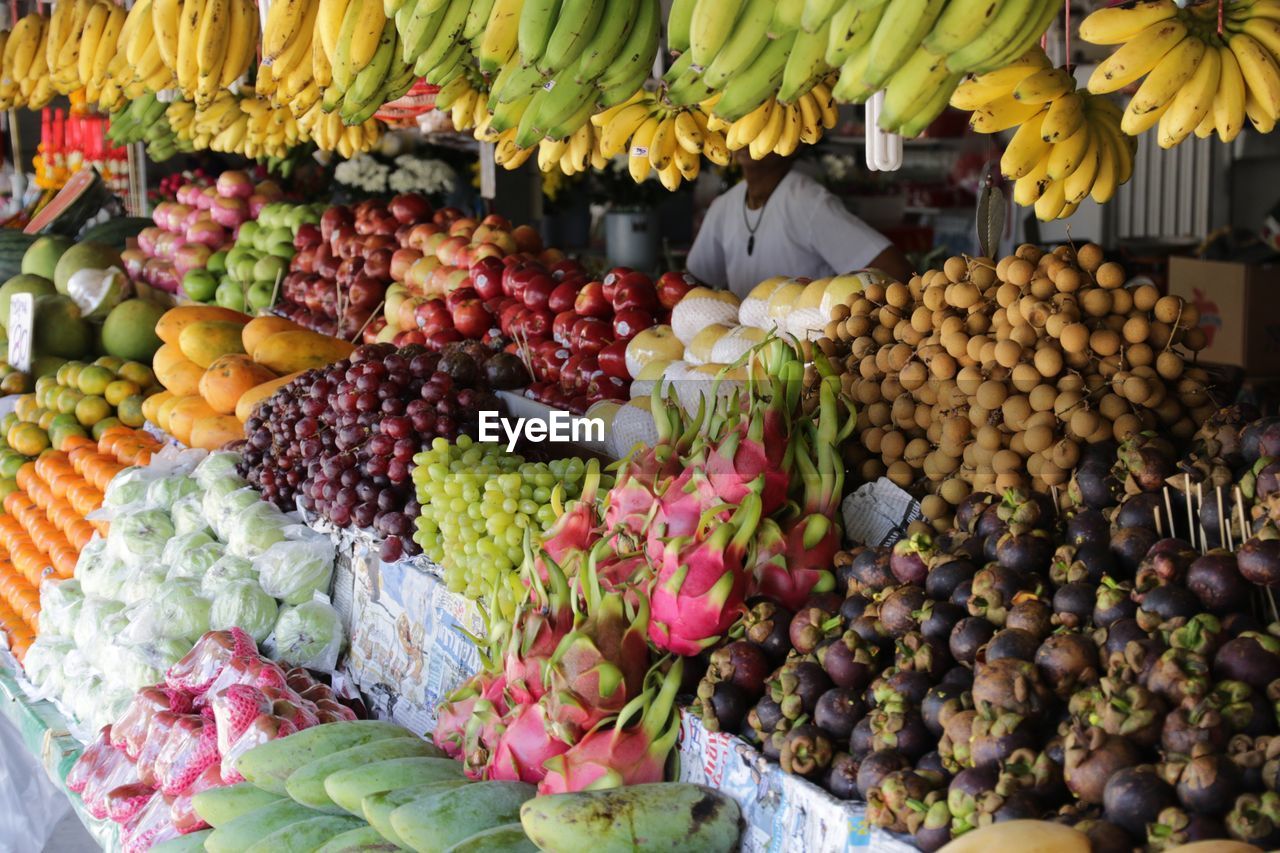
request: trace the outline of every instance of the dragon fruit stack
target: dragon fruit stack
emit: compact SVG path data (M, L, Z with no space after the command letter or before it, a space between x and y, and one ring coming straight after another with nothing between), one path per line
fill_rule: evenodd
M681 656L696 655L717 642L744 613L747 597L762 593L794 608L812 593L833 589L832 560L840 542L838 515L844 469L837 448L853 427L852 412L839 395L839 382L820 362L815 411L806 414L800 400L805 369L793 347L771 338L747 356L758 379L723 396L718 381L691 418L676 401L670 387L650 400L660 439L653 447L638 448L623 464L600 512L590 490L569 506L536 555L528 548L523 573L529 592L512 623L491 623L485 670L452 694L442 707L434 740L477 778L527 781L550 793L659 781L679 727L674 702L683 669ZM669 654L650 666L650 645Z
M328 686L314 680L304 668L285 669L260 655L252 638L238 628L205 634L188 654L168 671L165 683L141 689L115 724L103 728L98 740L86 750L68 774L67 787L81 796L90 815L122 824L122 847L128 853L207 827L192 807L192 797L200 791L242 781L233 768L235 759L253 746L317 724L356 718L349 708L339 703Z

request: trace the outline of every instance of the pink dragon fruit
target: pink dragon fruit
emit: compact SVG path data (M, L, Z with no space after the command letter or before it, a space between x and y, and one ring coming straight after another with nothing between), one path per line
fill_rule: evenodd
M622 463L617 480L607 497L604 519L606 531L611 539L625 537L631 545L642 542L657 510L657 502L681 470L681 458L696 437L698 431L692 426L701 420L693 420L688 427L683 422L683 409L660 394L654 392L651 396L651 412L658 434L658 441L651 446L638 445ZM627 544L614 542L618 550L629 550Z
M502 664L506 679L506 688L514 705L525 705L537 700L545 691L544 665L573 626L572 598L565 575L555 560L544 553L547 580L543 580L536 571L526 570L526 581L531 584L531 590L517 614L505 651ZM529 555L529 544L526 536L526 554ZM533 562L526 557L526 568Z
M558 517L556 521L543 537L540 553L535 557L534 567L538 577L545 583L549 578L546 558L555 561L567 576L575 575L585 554L600 537L599 520L596 508L596 500L601 474L598 460L592 459L588 464L581 496L561 511L557 494L553 493L552 500L557 509Z
M463 755L464 771L469 778L476 779L485 778L501 738L505 731L504 710L500 704L482 698L476 701L464 730Z
M763 502L762 513L768 517L785 504L790 483L791 454L792 442L788 441L786 432L781 432L781 418L772 407L757 402L747 418L740 417L706 457L707 473L715 492L725 503L739 504L749 491L758 489Z
M504 674L481 671L448 695L438 711L438 721L433 740L450 758L460 759L464 751L466 726L473 714L477 702L484 700L505 711L506 706L504 696L506 682Z
M716 641L741 614L750 577L747 556L760 520L761 502L760 495L749 493L732 517L704 538L677 538L668 542L660 571L649 587L651 611L649 638L659 648L683 655L695 655Z
M516 709L508 718L505 729L499 738L492 762L488 768L486 779L502 781L521 781L532 784L540 783L547 773L544 763L550 759L567 751L571 746L556 734L555 727L548 718L546 700L550 697L545 696L539 702Z
M839 545L838 531L827 517L810 515L786 523L785 528L768 518L762 520L756 535L754 563L751 568L754 579L752 594L758 593L772 597L793 611L799 609L811 593L832 591L835 587L835 577L829 569Z
M547 669L550 691L544 698L549 700L550 719L564 729L563 739L573 741L608 717L616 714L642 691L649 658L646 636L649 620L648 602L639 596L638 607L629 607L623 591L603 592L593 572L594 562L589 560L586 577L578 578L585 602L585 615L564 638L549 661Z
M664 778L666 760L679 735L679 715L674 702L682 680L683 660L676 657L665 676L661 676L661 686L657 691L652 684L621 711L613 728L595 728L564 754L549 759L546 763L548 773L538 786L538 793L543 795L612 788L627 785L662 782ZM647 678L660 678L660 669L655 665ZM639 722L627 728L635 714L640 714Z
M702 528L713 521L724 522L731 514L734 506L724 503L700 461L695 461L675 480L658 501L658 507L647 533L646 553L652 563L660 564L668 539L696 536Z

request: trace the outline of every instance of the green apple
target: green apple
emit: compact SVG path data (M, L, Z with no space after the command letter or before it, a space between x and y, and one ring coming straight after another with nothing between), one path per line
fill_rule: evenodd
M251 256L251 250L247 247L247 242L243 243L239 242L228 251L225 259L224 266L227 271L232 271L235 267L236 263L246 256Z
M195 268L188 271L183 277L182 286L183 290L190 299L200 302L207 302L214 297L218 280L215 271L208 268L204 269Z
M240 283L230 279L226 279L217 287L215 298L216 304L225 308L245 313L246 308L245 293Z
M268 254L260 258L254 266L253 275L253 280L264 280L274 282L278 276L288 272L289 263L286 259Z
M236 281L246 284L252 281L254 278L253 270L257 262L257 254L247 254L239 259L231 269L232 276Z
M205 269L216 275L223 273L226 269L228 251L224 250L219 250L211 255L207 260Z
M269 307L272 303L275 292L275 282L273 278L271 281L262 280L256 281L248 288L247 295L248 306L253 312Z
M262 228L260 222L253 220L248 220L241 224L236 243L237 247L252 244L254 237Z
M270 243L267 248L267 252L272 256L283 259L287 262L292 259L295 253L295 249L291 239Z

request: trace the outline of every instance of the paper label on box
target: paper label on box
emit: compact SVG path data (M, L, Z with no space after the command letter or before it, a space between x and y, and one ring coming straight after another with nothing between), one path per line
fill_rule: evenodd
M33 293L19 293L10 297L10 315L8 329L8 361L11 367L20 372L29 372L32 358L32 339L35 309Z

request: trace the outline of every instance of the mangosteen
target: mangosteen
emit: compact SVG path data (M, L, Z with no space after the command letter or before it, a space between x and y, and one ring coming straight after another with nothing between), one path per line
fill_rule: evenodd
M1258 585L1270 587L1280 585L1280 529L1269 519L1253 536L1242 544L1237 553L1238 568L1242 576L1247 580Z
M1099 677L1099 664L1096 647L1091 639L1082 634L1071 632L1061 632L1049 636L1040 646L1035 655L1034 662L1043 682L1049 685L1059 698L1067 699L1078 686L1095 683Z
M841 752L836 754L833 758L824 780L823 787L835 797L846 800L858 797L858 791L856 781L860 763L848 753Z
M927 601L919 613L920 633L933 643L947 644L955 626L968 614L965 609L948 601Z
M1214 613L1225 613L1243 609L1248 605L1249 588L1239 570L1235 553L1222 549L1216 549L1208 552L1193 561L1187 571L1186 586L1199 600L1204 607Z
M1225 819L1225 824L1232 838L1265 849L1271 849L1280 846L1280 795L1271 790L1260 794L1243 794L1239 796Z
M975 536L985 540L989 540L993 543L1008 530L1008 525L1000 516L1000 503L992 503L986 507L976 521L976 525L972 531Z
M1204 532L1207 543L1214 549L1225 547L1224 535L1226 531L1230 531L1233 541L1238 541L1240 530L1237 519L1234 514L1234 498L1228 486L1215 485L1211 488L1207 486L1203 488L1204 496L1197 513L1200 529Z
M877 547L868 547L855 557L850 568L850 573L860 587L873 591L879 591L897 583L890 566L891 552L889 548Z
M1132 853L1134 846L1134 841L1122 827L1110 821L1098 819L1088 819L1075 824L1075 828L1085 834L1088 840L1091 853Z
M850 737L849 748L851 754L860 760L872 752L874 740L869 717L865 716L855 725Z
M1200 611L1200 604L1194 594L1182 586L1170 584L1151 589L1142 594L1136 616L1139 625L1150 632L1162 628L1169 630Z
M1013 570L1029 574L1047 572L1054 553L1053 539L1046 530L1032 530L1024 533L1007 532L997 541L996 558L1000 565Z
M1156 820L1147 826L1147 841L1148 849L1155 850L1181 849L1181 846L1196 842L1227 838L1227 829L1219 818L1203 814L1190 814L1179 807L1170 807L1165 809L1158 815Z
M736 684L726 681L710 684L704 680L699 686L698 695L692 706L695 713L702 719L704 727L711 732L723 731L736 733L740 730L747 715L752 710L748 693Z
M921 804L936 786L934 780L913 770L900 770L889 774L867 792L867 820L874 825L892 832L905 832L909 830L908 819L914 812L913 805Z
M1110 550L1116 561L1118 576L1130 579L1134 577L1142 560L1159 537L1155 530L1145 527L1130 527L1115 531L1110 543Z
M1023 629L1038 640L1048 635L1053 630L1052 607L1039 597L1029 596L1019 598L1011 609L1006 613L1005 628Z
M895 543L892 549L890 560L890 569L899 583L908 584L923 584L928 571L929 562L935 552L933 540L928 534L921 533L912 535Z
M1127 498L1115 512L1112 521L1113 527L1117 530L1133 528L1143 528L1157 533L1157 515L1160 519L1159 524L1162 530L1168 530L1168 521L1160 492L1135 494Z
M813 718L816 725L828 733L835 741L848 741L856 722L865 714L865 707L856 692L848 688L834 687L823 694L816 703Z
M851 581L855 580L855 575L853 571L853 564L859 554L866 550L866 546L859 545L837 551L832 560L832 566L835 571L837 590L845 590L847 595L848 588Z
M1100 683L1101 699L1095 709L1098 725L1109 734L1123 736L1142 747L1153 747L1160 742L1167 706L1162 698L1140 685L1128 684L1110 679L1102 679Z
M1273 692L1270 686L1265 695L1242 682L1225 680L1217 683L1210 692L1210 700L1218 709L1224 720L1233 731L1253 735L1267 734L1275 728L1274 702L1267 697ZM1273 682L1273 686L1280 686L1280 682Z
M516 355L504 352L493 354L485 363L484 370L486 381L491 388L498 390L506 390L526 387L530 380L528 372L522 360Z
M1032 660L1040 644L1036 636L1021 628L1005 628L995 634L983 650L982 659L985 663L993 663L1003 659Z
M915 769L919 772L924 772L935 774L941 778L949 780L951 775L943 765L942 759L940 753L935 749L926 753L918 759L915 764Z
M911 832L912 843L924 853L932 853L942 848L950 841L952 833L952 817L946 801L942 798L930 803L926 800L920 807L913 806L913 812L908 819L908 828Z
M936 601L947 601L958 584L966 580L971 580L976 573L977 567L968 559L953 559L942 563L930 569L924 581L926 592L930 598Z
M908 705L897 703L888 703L872 710L868 715L873 736L872 745L873 751L896 749L909 759L914 760L929 751L933 747L932 739L917 709Z
M1214 673L1219 677L1243 682L1262 692L1273 681L1280 677L1280 641L1273 637L1253 631L1247 631L1223 644L1218 650L1213 660Z
M771 601L763 601L753 605L744 617L745 635L746 639L760 647L774 665L782 664L791 648L789 636L789 628L792 617L792 613L781 605Z
M1029 792L1020 790L1004 796L1001 805L989 814L993 823L1017 820L1035 820L1041 817L1043 809L1038 799Z
M1116 505L1123 492L1122 486L1113 474L1109 464L1090 464L1086 463L1079 466L1068 485L1068 494L1073 503L1100 510Z
M1264 784L1263 771L1267 756L1267 751L1273 738L1265 736L1256 737L1242 734L1238 734L1231 737L1224 752L1238 771L1242 790L1256 792L1271 787Z
M947 670L939 684L967 691L971 690L973 681L973 675L972 670L960 667L955 667Z
M834 685L819 663L801 659L787 661L767 682L770 697L780 705L782 716L793 721L802 715L811 716L819 697Z
M1131 599L1131 589L1128 585L1116 581L1109 577L1104 577L1102 583L1097 587L1092 617L1094 623L1097 627L1106 628L1116 621L1133 617L1137 612L1137 604Z
M794 650L803 655L813 652L823 640L837 636L843 631L843 620L840 616L816 607L800 609L792 618L789 628L789 637Z
M1177 473L1173 447L1162 438L1144 435L1139 435L1122 443L1117 455L1118 467L1126 476L1126 490L1132 492L1158 493L1168 479Z
M733 683L750 696L759 696L763 691L771 669L768 657L760 646L745 640L737 640L711 653L707 672L703 680L714 683L726 681Z
M442 355L437 365L437 371L442 372L449 375L456 385L466 388L474 387L481 378L480 370L474 359L464 351L457 348Z
M784 772L808 778L814 778L822 774L830 765L834 752L831 738L822 729L815 725L801 725L792 729L786 736L781 749L780 763Z
M1141 580L1145 574L1155 579L1153 584L1181 584L1190 566L1200 554L1186 542L1176 538L1166 538L1157 541L1148 552L1139 567L1138 576Z
M947 789L947 801L949 810L953 817L953 826L962 833L977 827L980 804L985 798L996 796L995 791L999 778L999 767L995 763L962 769L952 777Z
M819 648L817 652L818 661L835 685L860 690L870 682L874 674L878 650L864 641L858 634L851 630L847 630L841 636Z
M1089 625L1094 609L1097 590L1095 586L1086 582L1072 582L1059 587L1053 597L1054 618L1057 623L1068 628L1083 628Z
M1034 746L1035 738L1033 727L1018 714L988 709L979 713L973 724L969 743L970 761L975 766L1000 763L1017 751Z
M980 710L990 708L1005 710L1024 716L1036 716L1044 710L1049 699L1050 692L1041 681L1035 665L1028 661L1011 658L1003 658L995 661L987 661L976 667L972 693L975 706Z
M923 588L915 585L902 585L885 592L879 603L879 620L891 637L900 637L920 627L916 614L923 606L926 600Z
M1251 631L1262 633L1266 631L1266 625L1249 611L1237 611L1224 615L1221 620L1223 629L1228 637L1234 638Z
M1003 626L1009 608L1013 606L1015 597L1020 592L1027 591L1031 584L1023 573L1004 565L989 565L978 572L973 580L972 595L967 604L968 611L972 615L985 617L995 625Z
M1098 728L1081 724L1072 727L1064 743L1064 781L1069 790L1078 798L1088 803L1102 804L1104 800L1104 789L1109 779L1121 770L1139 764L1140 756L1135 746L1126 738L1109 734Z
M976 616L964 618L956 624L949 637L949 650L956 662L969 666L973 665L979 649L991 639L995 632L995 627L986 619Z
M1068 515L1066 527L1066 541L1075 547L1089 546L1106 548L1110 537L1110 529L1105 515L1099 510L1081 507Z
M1206 703L1200 702L1189 707L1183 706L1175 707L1164 719L1161 736L1161 746L1167 755L1191 756L1199 749L1210 752L1219 752L1226 746L1230 733L1217 710Z
M911 768L911 762L901 753L891 748L870 753L859 763L856 773L856 786L864 800L868 793L890 774Z
M1136 837L1144 837L1146 833L1146 824L1155 821L1162 810L1176 805L1177 801L1173 788L1165 782L1151 765L1138 765L1117 770L1105 783L1103 794L1104 811L1108 819L1118 824Z
M1216 816L1225 815L1232 807L1236 798L1241 792L1241 771L1227 756L1220 754L1205 754L1191 758L1183 767L1177 783L1176 791L1178 799L1188 811Z
M892 694L899 696L907 703L913 705L920 705L932 685L932 681L927 673L919 670L891 668L885 672L880 680L882 687L878 694L883 697Z
M1251 465L1262 457L1280 457L1280 417L1268 417L1253 421L1244 427L1241 434L1241 453L1245 462Z
M1206 695L1211 685L1208 660L1203 656L1180 649L1168 649L1154 662L1147 675L1146 686L1154 692L1164 696L1174 705L1187 701L1193 702Z
M754 707L747 714L747 724L761 740L767 740L769 735L773 733L784 719L781 706L767 694L759 699Z
M1001 784L1005 787L1012 787L1032 793L1040 802L1051 803L1062 799L1066 793L1062 775L1062 765L1052 758L1047 750L1038 751L1033 748L1025 748L1014 751L1000 765Z
M954 524L957 529L969 533L974 533L978 520L986 509L998 501L997 496L984 492L973 492L962 500L956 507L954 518Z
M961 710L953 713L942 720L943 734L938 743L938 750L947 769L956 772L966 766L972 766L969 747L973 728L978 716L977 710Z
M841 605L839 610L839 614L846 622L850 622L862 615L865 611L869 603L867 599L860 595L851 595L844 600Z
M1109 659L1112 655L1123 654L1128 642L1139 642L1150 639L1150 635L1132 618L1120 618L1110 623L1106 628L1106 636L1104 651Z
M878 606L876 608L868 607L868 611L848 624L847 630L854 632L870 649L875 649L878 654L891 654L893 647L893 638L887 632L877 616Z
M1198 613L1189 618L1186 622L1168 633L1168 641L1171 648L1186 650L1208 658L1214 654L1226 639L1221 623L1216 616L1206 613Z
M967 608L972 596L973 579L967 579L960 582L953 590L950 597L951 602L963 607Z
M846 596L832 590L820 591L815 587L806 597L799 610L816 608L831 614L837 614Z

